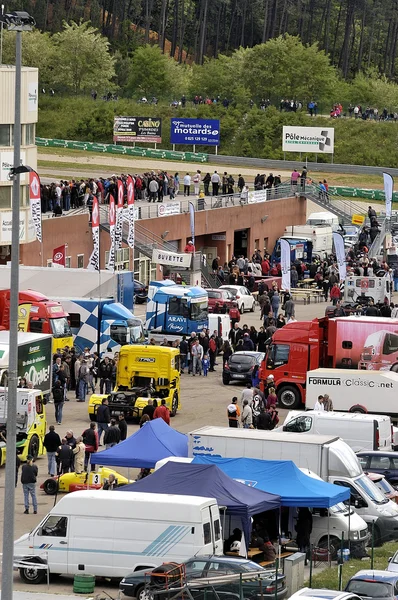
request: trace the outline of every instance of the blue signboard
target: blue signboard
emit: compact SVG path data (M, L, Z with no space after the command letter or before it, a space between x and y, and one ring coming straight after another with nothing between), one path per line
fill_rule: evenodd
M187 118L177 118L171 119L170 142L173 144L200 145L205 145L218 146L220 143L220 120L210 120Z

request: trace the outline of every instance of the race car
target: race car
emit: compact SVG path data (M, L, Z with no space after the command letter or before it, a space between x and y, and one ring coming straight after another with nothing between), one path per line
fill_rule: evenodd
M91 471L90 473L84 472L78 474L74 472L66 473L60 476L51 477L45 481L40 487L47 495L54 495L57 493L66 493L80 490L93 489L101 489L104 483L109 477L110 473L114 475L117 481L118 486L126 485L133 482L129 480L119 473L111 469L103 467L99 467L97 471Z

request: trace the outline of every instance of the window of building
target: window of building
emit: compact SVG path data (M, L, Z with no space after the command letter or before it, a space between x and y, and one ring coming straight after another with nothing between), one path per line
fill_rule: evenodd
M27 124L24 126L25 130L25 145L34 145L35 141L35 124L31 123L33 124Z
M67 256L65 260L65 266L66 268L70 268L71 266L71 256Z
M84 268L84 254L78 254L77 257L77 268Z
M14 125L11 125L11 144L9 145L13 146L14 144ZM23 133L22 124L21 127L21 142L23 142Z
M130 267L129 248L122 248L116 252L115 261L115 271L129 270ZM109 260L109 251L105 251L105 265L107 265Z
M0 208L4 209L5 208L11 208L11 196L12 186L0 186Z
M0 146L5 147L10 146L11 136L11 129L9 124L4 124L0 125Z

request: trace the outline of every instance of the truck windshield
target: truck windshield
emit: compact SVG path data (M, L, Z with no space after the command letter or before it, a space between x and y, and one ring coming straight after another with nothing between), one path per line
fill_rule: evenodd
M372 481L365 475L362 475L355 481L371 499L377 504L384 504L389 502L389 499L385 497Z
M50 319L51 328L53 337L58 338L68 336L72 336L71 329L66 317L60 317L55 319Z
M190 319L194 321L204 321L208 319L208 300L204 300L200 302L191 303L190 312Z
M130 333L130 343L140 343L144 341L145 337L143 327L141 321L137 320L130 320L128 321Z
M126 325L111 325L110 331L110 335L111 339L121 345L125 345L129 343L128 336L128 329Z

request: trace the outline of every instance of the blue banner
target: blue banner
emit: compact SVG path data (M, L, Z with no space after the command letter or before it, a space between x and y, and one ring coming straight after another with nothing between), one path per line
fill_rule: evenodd
M176 118L171 120L170 139L171 144L202 145L218 146L220 143L220 120L210 120L186 118Z

